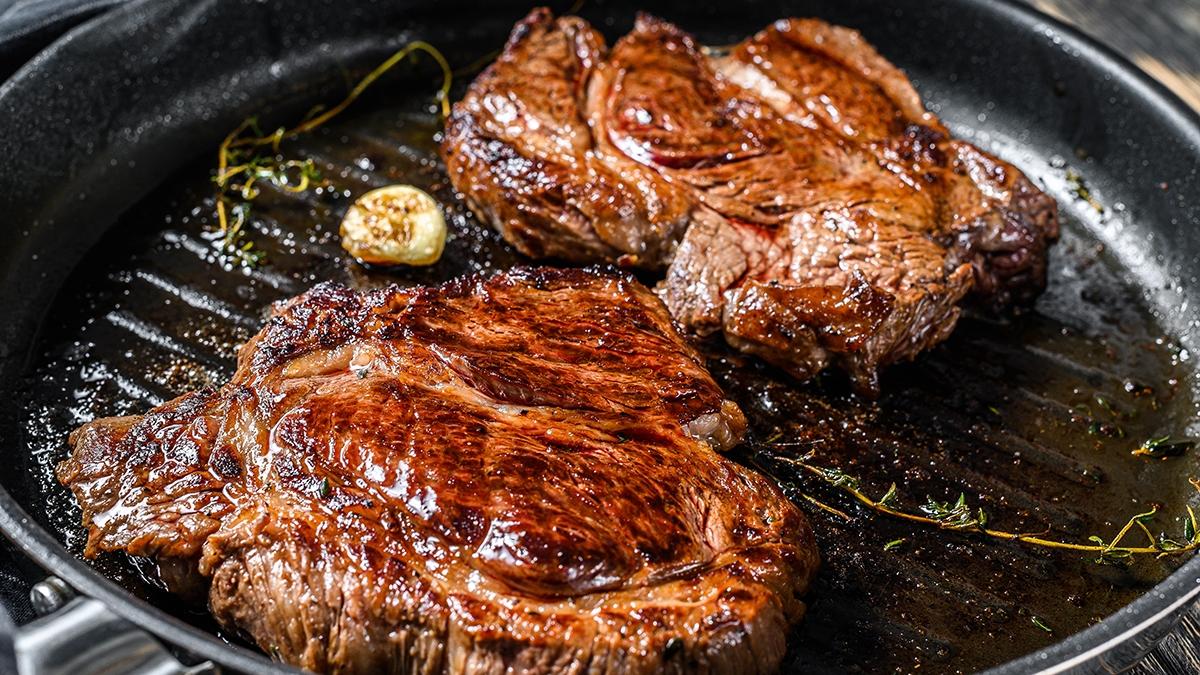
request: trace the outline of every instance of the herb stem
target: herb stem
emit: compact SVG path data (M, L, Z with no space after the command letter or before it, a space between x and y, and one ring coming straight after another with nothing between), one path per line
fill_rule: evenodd
M246 206L259 193L254 183L261 178L268 178L276 185L287 191L296 193L308 190L315 170L310 160L296 160L280 161L278 157L282 141L307 133L323 125L344 111L386 72L416 52L423 52L432 57L441 70L442 82L437 94L442 117L448 117L450 112L450 91L454 75L446 59L435 47L424 41L414 41L397 51L358 82L344 99L333 107L318 114L316 108L298 124L290 128L280 127L270 134L261 134L254 117L248 118L230 132L219 146L216 171L213 180L217 187L216 212L222 250L248 258L251 243L238 247L242 227L246 220ZM277 157L267 159L253 158L249 161L233 162L234 154L240 159L247 158L249 149L270 146ZM240 192L241 200L233 206L236 218L231 220L226 202L234 191ZM288 170L297 170L298 174L289 175ZM240 176L242 180L240 186L234 183ZM249 129L254 135L245 134ZM298 175L294 183L291 179Z
M1156 538L1153 534L1140 519L1136 519L1136 524L1146 536L1151 546L1154 546L1156 542Z
M340 103L320 114L309 118L289 130L281 127L271 134L251 137L227 138L227 143L222 145L227 149L252 146L260 146L271 145L276 151L282 141L311 131L323 125L345 110L381 76L415 52L420 51L429 55L436 61L442 72L443 81L437 95L443 117L449 116L450 110L449 94L452 83L453 75L450 67L444 56L435 48L425 41L414 41L395 53L363 78Z
M808 502L821 509L846 521L852 520L850 516L844 512L826 504L806 494L801 493L801 496Z
M859 488L859 480L839 470L822 467L810 463L811 453L801 458L780 457L776 458L815 475L836 488L848 494L873 511L903 520L944 529L973 531L998 539L1021 542L1042 547L1100 554L1098 561L1113 563L1122 561L1130 556L1152 554L1160 557L1191 552L1200 548L1200 537L1194 512L1188 506L1189 534L1185 539L1187 544L1167 547L1151 533L1144 523L1158 513L1158 507L1131 517L1112 540L1106 542L1099 537L1092 537L1093 544L1074 543L1045 538L1041 533L1018 533L986 528L986 515L981 510L976 517L966 507L962 497L951 507L930 502L938 508L936 515L923 515L902 510L890 505L896 495L895 486L889 489L883 499L875 500ZM1139 528L1150 542L1149 546L1121 546L1124 540L1135 527ZM1200 481L1191 478L1194 485L1200 490ZM827 510L837 511L831 507L821 506ZM820 503L805 495L810 502Z
M248 118L228 134L219 147L218 158L217 177L216 181L219 187L223 189L231 176L228 171L229 155L228 151L231 143L255 122L252 118ZM219 194L216 204L220 232L228 235L229 231L228 220L224 201Z

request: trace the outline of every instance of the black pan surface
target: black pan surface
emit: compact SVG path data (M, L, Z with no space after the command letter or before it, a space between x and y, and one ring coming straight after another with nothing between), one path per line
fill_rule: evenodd
M1048 292L1033 311L1014 318L969 317L945 346L887 374L880 402L855 399L836 374L802 386L710 342L710 366L752 419L751 438L737 458L777 478L814 519L826 563L785 667L803 672L974 671L1024 657L1008 666L1014 673L1064 663L1098 648L1117 661L1144 647L1197 591L1199 563L1145 561L1123 571L1071 554L915 527L874 516L788 466L786 458L814 450L818 462L853 472L876 495L896 481L907 506L965 495L988 510L994 526L1082 541L1091 533L1107 537L1152 501L1164 508L1154 527L1177 532L1184 502L1200 503L1186 478L1198 472L1194 456L1148 462L1128 455L1145 437L1197 434L1192 302L1196 302L1198 124L1179 103L1067 29L1011 5L963 3L753 3L735 12L684 6L590 3L580 12L614 37L629 28L633 9L651 9L712 43L728 43L783 15L813 15L857 28L912 77L928 102L958 133L1016 163L1059 198L1066 226ZM431 103L436 73L427 62L398 70L329 128L285 147L287 155L316 158L329 185L303 196L267 192L257 201L252 237L269 256L266 266L247 270L218 257L203 234L212 226L211 168L218 139L245 115L263 112L271 122L288 122L315 102L336 100L356 76L411 38L432 41L460 66L495 50L527 7L301 2L280 6L215 2L134 4L79 30L0 91L0 133L11 168L0 177L4 214L1 305L6 311L0 364L7 395L0 432L12 469L1 475L0 524L42 563L183 646L246 670L262 662L198 611L163 593L147 564L114 555L83 565L77 509L49 472L65 451L65 433L93 416L138 412L187 390L229 377L235 348L258 328L265 306L327 278L362 287L391 283L429 283L522 261L490 230L477 224L452 196L433 150L439 123ZM354 195L395 181L425 186L448 207L453 235L441 264L427 270L395 274L350 263L337 244L337 222ZM809 506L802 493L847 511L849 523Z

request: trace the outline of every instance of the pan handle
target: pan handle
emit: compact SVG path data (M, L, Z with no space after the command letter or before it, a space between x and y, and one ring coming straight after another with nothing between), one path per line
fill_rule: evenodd
M51 577L33 586L30 600L40 617L16 629L11 640L19 675L90 675L104 673L126 673L132 675L217 675L220 671L211 661L188 667L178 661L163 644L141 629L111 612L104 604L94 599L77 595L66 583L55 577Z

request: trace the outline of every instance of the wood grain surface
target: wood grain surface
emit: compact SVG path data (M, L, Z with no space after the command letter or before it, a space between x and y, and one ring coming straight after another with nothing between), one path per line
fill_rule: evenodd
M1033 5L1077 28L1118 51L1176 92L1184 100L1200 111L1200 0L1032 0Z
M1200 0L1032 0L1032 4L1113 48L1169 87L1187 103L1200 111ZM1200 673L1200 606L1196 606L1185 616L1174 632L1129 673L1135 675L1191 675Z

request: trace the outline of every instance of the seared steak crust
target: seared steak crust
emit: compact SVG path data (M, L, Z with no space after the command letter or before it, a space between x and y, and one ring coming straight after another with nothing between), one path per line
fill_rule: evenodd
M908 195L888 196L893 204L923 192L932 202L937 214L926 224L935 240L949 249L947 270L971 262L974 274L973 296L984 304L997 309L1033 300L1046 285L1047 246L1058 237L1057 204L1038 189L1019 170L970 144L953 139L937 117L925 110L917 93L903 73L874 50L858 32L811 19L783 19L742 43L717 65L730 80L757 92L782 115L802 126L817 125L876 157L880 165L891 171L909 188Z
M182 396L141 416L96 420L71 435L72 455L58 469L84 509L89 555L114 550L150 557L207 583L213 615L289 663L325 672L769 672L783 657L786 630L804 611L800 599L818 563L808 522L772 483L717 454L741 439L743 416L721 393L654 294L631 279L583 270L532 269L458 281L438 288L391 289L363 294L327 283L287 303L240 352L237 372L227 385Z
M653 172L610 151L593 140L584 108L586 86L605 49L603 38L584 21L573 16L554 20L547 9L539 9L517 24L502 55L476 79L466 97L455 106L446 127L443 147L456 149L443 155L452 181L461 190L469 206L483 219L492 224L519 250L528 256L559 258L575 262L612 260L647 268L661 267L684 231L689 205L683 194Z
M541 9L519 24L505 52L456 105L442 150L453 182L474 209L526 254L668 265L659 291L676 320L698 334L722 331L728 342L805 378L834 363L848 371L860 391L875 393L879 366L910 359L951 334L965 297L997 310L1031 300L1044 288L1047 245L1057 237L1057 206L1014 167L951 137L937 118L926 111L907 78L852 31L813 20L782 20L718 58L707 54L681 29L649 16L640 17L633 31L606 51L602 40L577 18L554 20ZM494 145L488 153L478 149L499 116L513 129L539 129L504 142L532 163L551 156L533 144L546 130L571 126L567 138L582 151L551 177L538 166L530 172L540 191L513 192L513 181L488 166L511 166ZM578 203L584 193L639 218L621 219L544 208L547 190L576 195L555 202ZM522 77L522 69L535 59L542 69L572 77L571 96L541 96L545 88ZM653 191L669 209L651 210L633 200L610 198L613 176L636 177L633 188ZM585 57L531 58L528 49L552 54L550 44L587 34ZM651 213L670 213L669 225L646 233ZM624 248L594 245L594 232L603 229L605 242L624 241ZM629 256L639 240L656 255ZM496 96L512 103L497 115Z
M663 296L677 317L700 332L722 328L729 343L788 369L798 377L809 377L836 360L864 391L875 391L877 365L907 359L948 336L958 315L958 302L969 289L971 273L965 265L947 271L945 250L930 237L937 206L926 194L913 192L903 179L852 144L834 140L826 130L790 122L748 88L738 87L713 71L713 65L686 33L660 20L642 16L633 31L614 46L610 59L616 74L608 89L609 119L622 121L607 131L626 152L691 188L704 209L719 215L689 229L667 274ZM741 270L737 277L721 277L734 269ZM735 267L726 259L741 256Z

